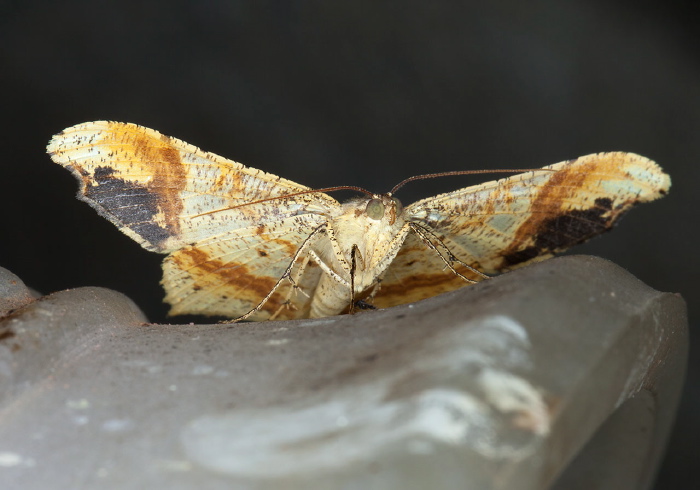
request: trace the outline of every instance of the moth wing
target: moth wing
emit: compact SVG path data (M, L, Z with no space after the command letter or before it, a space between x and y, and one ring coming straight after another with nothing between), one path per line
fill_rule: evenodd
M379 308L384 308L417 301L459 288L465 285L465 281L446 268L445 262L414 233L409 233L399 252L384 274L379 284L379 288L372 300L372 304ZM468 278L478 281L482 278L461 265L455 263L454 268ZM451 249L455 245L447 239L445 245Z
M302 245L313 233L314 229L325 222L323 216L307 214L303 216L288 217L279 221L265 233L260 234L256 226L223 232L191 246L187 246L170 254L163 262L164 273L162 283L166 292L165 301L173 305L169 314L194 314L217 315L233 318L240 317L254 308L273 290L273 294L250 319L265 320L273 316L278 319L308 318L309 305L322 271L313 261L303 266L303 254L296 254ZM302 267L300 278L296 279L297 289L293 287L291 282L283 277L295 258L295 268Z
M251 204L255 201L310 190L304 186L201 150L178 139L166 136L154 130L128 123L97 121L73 126L54 136L47 149L52 159L71 171L80 182L79 198L89 204L121 230L148 250L167 253L226 231L249 228L254 225L264 227L289 217L310 214L328 214L339 206L337 201L322 192Z
M655 200L667 193L670 187L670 178L653 161L632 153L610 152L589 155L543 168L554 170L529 172L443 194L416 202L406 208L406 219L428 230L460 260L484 273L496 273L549 257L608 230L636 204ZM386 272L375 300L377 307L389 306L427 297L460 287L466 283L454 275L440 258L414 235L407 240ZM457 271L463 272L467 269L455 264Z

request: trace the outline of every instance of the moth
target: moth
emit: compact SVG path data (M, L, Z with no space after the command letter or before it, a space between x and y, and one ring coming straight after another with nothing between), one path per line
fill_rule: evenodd
M394 195L400 184L387 194L376 194L349 186L365 195L340 203L327 193L328 189L316 190L213 154L147 128L127 123L99 121L75 125L54 136L47 148L52 160L70 170L80 182L78 196L147 250L165 254L162 283L172 314L218 315L236 320L272 320L325 317L346 312L363 305L383 308L424 299L550 256L608 230L634 205L661 197L670 189L670 178L652 161L636 154L619 152L593 154L417 201L405 208Z

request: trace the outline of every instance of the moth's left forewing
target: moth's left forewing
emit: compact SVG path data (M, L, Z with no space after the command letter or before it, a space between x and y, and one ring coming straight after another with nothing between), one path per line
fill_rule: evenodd
M165 253L231 229L244 228L252 224L268 224L292 215L330 212L339 205L333 198L323 193L303 194L287 199L275 199L252 206L246 204L256 201L309 191L305 186L202 150L183 141L135 124L106 121L94 121L73 126L54 136L47 147L52 159L72 172L80 183L79 197L148 250Z
M670 187L670 178L651 160L632 153L611 152L590 155L546 167L541 171L529 172L443 194L416 202L406 208L406 220L426 229L447 246L458 259L485 273L496 273L549 257L608 230L636 204L655 200L667 193ZM435 255L427 246L422 251L416 239L407 241L386 273L381 286L391 300L384 300L386 304L399 304L401 287L409 297L426 297L463 286L446 267L440 267L441 259L419 259L419 253ZM413 279L416 263L424 277L422 284Z

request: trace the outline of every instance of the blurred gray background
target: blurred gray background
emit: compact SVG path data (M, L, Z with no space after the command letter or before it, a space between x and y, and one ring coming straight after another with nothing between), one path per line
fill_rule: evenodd
M692 2L509 0L488 2L260 1L50 1L0 1L0 87L2 91L2 163L0 167L0 264L43 293L85 285L105 286L128 294L153 321L166 321L160 283L160 256L146 252L73 196L78 186L70 174L51 162L43 149L52 134L77 123L105 118L142 124L224 156L313 187L353 185L384 193L400 180L413 174L461 169L538 167L594 152L616 150L633 151L656 160L674 179L669 197L631 212L614 232L574 250L599 255L621 265L658 290L680 292L688 301L693 329L700 281L697 255L700 136L700 35ZM700 369L695 342L683 404L657 488L695 488L700 430ZM397 195L404 203L480 181L467 178L447 178L410 184Z

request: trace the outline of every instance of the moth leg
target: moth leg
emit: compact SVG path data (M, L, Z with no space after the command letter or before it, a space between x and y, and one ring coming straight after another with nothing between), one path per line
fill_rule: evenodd
M358 248L356 244L353 244L351 251L351 256L350 279L350 293L349 314L354 314L355 306L355 284L356 262L356 253L359 253Z
M235 323L246 319L260 310L265 303L270 299L285 279L289 280L296 286L295 282L291 277L291 272L298 259L311 242L311 241L316 235L324 230L328 223L323 223L313 230L311 234L308 236L297 250L285 271L268 293L255 307L246 313L234 319L221 322L225 324L230 323Z
M280 313L287 308L288 308L291 303L289 299L286 299L277 309L277 310L267 319L271 321L275 320Z
M381 277L377 279L377 281L372 287L370 294L361 300L357 302L358 304L362 303L363 305L358 307L362 309L377 309L371 302L378 293L380 291L381 287L382 278Z
M297 293L301 292L305 297L310 299L311 296L298 286L297 282L302 276L306 268L310 261L309 256L305 255L302 260L302 264L298 268L295 278L289 277L289 279L292 284L293 288L290 292L287 299L291 298L291 293Z
M338 241L335 235L335 233L332 227L328 227L327 234L329 240L331 244L332 249L337 259L346 270L348 270L351 268L351 264L349 264L345 258Z
M291 308L296 309L296 307L292 304L291 299L293 294L300 292L309 299L311 297L298 286L297 282L301 277L309 262L309 256L305 255L302 259L302 262L295 272L287 277L292 286L286 296L284 301L275 312L270 316L269 320L273 320L285 309Z
M410 227L423 242L440 257L450 271L468 283L474 284L478 282L465 276L459 272L453 267L452 263L456 262L483 278L490 278L487 275L458 259L442 241L430 231L414 223L409 223ZM447 259L438 248L430 239L428 236L429 235L447 252Z
M457 275L469 283L474 284L478 282L467 278L458 272L452 266L453 261L463 266L484 279L489 279L490 277L479 270L462 261L456 257L445 243L431 231L414 223L410 223L409 225L413 231L415 231L419 238L425 242L431 249L435 251L449 269ZM447 258L440 252L432 241L425 235L430 235L445 251L447 254ZM418 229L419 228L424 235L419 232Z
M357 309L364 310L375 310L378 308L377 307L370 303L364 300L359 300L355 303L355 307L357 307Z
M322 271L327 274L339 283L349 288L351 287L351 283L344 279L337 273L331 269L329 265L324 262L318 255L315 251L309 249L309 256L321 267Z

